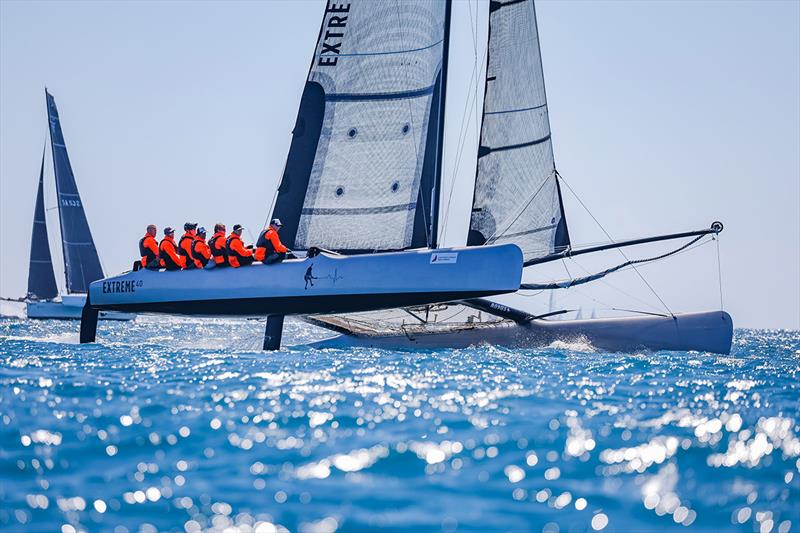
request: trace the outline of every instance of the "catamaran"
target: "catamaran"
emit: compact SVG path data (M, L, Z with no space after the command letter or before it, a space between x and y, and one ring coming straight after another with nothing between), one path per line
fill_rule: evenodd
M61 244L65 269L66 293L59 294L54 271L48 236L44 196L45 150L42 155L32 233L27 296L24 300L28 317L40 319L80 319L91 282L103 278L104 274L88 223L67 152L54 97L45 89L48 116L49 132L60 226ZM134 314L114 312L102 312L98 318L110 320L129 320L135 318Z
M608 350L650 349L701 350L728 353L732 340L732 320L724 311L568 321L553 321L494 302L487 297L527 290L556 290L594 281L617 271L674 254L703 239L715 237L723 228L718 222L709 228L582 248L572 247L564 211L559 177L554 160L533 0L490 1L487 61L480 142L477 153L473 207L466 247L441 247L440 238L443 144L452 1L354 0L328 3L303 93L282 179L272 203L271 216L283 220L282 240L306 256L276 265L202 271L174 272L133 271L92 283L81 326L81 342L94 342L98 310L214 315L268 315L264 349L279 348L284 315L297 315L342 335L319 346L442 347L488 342L514 347L531 346L577 336ZM626 262L582 278L522 284L522 269L587 253L673 239L693 239L681 247L658 257ZM459 325L430 319L442 307L465 306L480 312ZM412 324L384 321L375 311L400 308L417 320Z

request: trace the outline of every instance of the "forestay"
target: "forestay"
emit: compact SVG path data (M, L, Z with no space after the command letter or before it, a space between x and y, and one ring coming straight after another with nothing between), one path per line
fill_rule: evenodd
M29 265L29 270L27 298L34 300L45 300L55 298L58 293L49 245L44 204L44 152L40 171L37 195L34 214Z
M468 244L476 245L513 242L522 248L526 260L566 249L570 244L555 168L534 4L532 0L507 0L500 2L492 0L490 6L488 53L485 95L475 188Z
M64 139L54 98L46 91L51 146L56 185L65 268L67 292L72 293L86 293L91 282L104 277L103 272L78 191L66 148Z
M446 13L450 3L439 0L354 0L350 2L328 2L308 78L303 94L286 165L273 214L283 221L282 239L299 250L317 246L347 254L430 246L434 225L431 219L433 199L437 192L441 106L444 88L442 79Z

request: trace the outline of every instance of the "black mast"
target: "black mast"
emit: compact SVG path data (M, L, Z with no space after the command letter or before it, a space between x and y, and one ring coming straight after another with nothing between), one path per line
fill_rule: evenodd
M438 122L439 126L435 180L431 195L432 199L431 206L430 248L438 248L438 224L443 162L443 152L445 125L445 108L450 35L452 0L446 0L445 11L443 53L441 75L441 89L438 114Z

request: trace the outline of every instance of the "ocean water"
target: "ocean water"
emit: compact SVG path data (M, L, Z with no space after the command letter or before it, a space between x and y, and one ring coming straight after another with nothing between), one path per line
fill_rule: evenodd
M738 330L731 356L686 352L623 354L598 352L585 345L558 344L538 350L509 350L490 347L438 351L316 350L301 345L321 337L319 329L289 320L284 341L301 346L270 354L259 351L263 322L139 318L135 323L101 323L97 345L77 345L77 323L0 319L0 529L4 531L184 531L333 532L383 529L389 531L707 531L800 532L800 332Z

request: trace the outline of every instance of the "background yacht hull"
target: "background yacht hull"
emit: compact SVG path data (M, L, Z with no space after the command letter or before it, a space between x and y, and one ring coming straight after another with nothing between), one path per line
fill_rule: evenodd
M86 300L86 295L80 295L75 294L62 296L62 301L32 301L26 302L26 309L27 317L31 319L58 319L79 320ZM104 320L114 320L125 321L135 319L135 314L110 311L104 311L99 314L99 319Z

